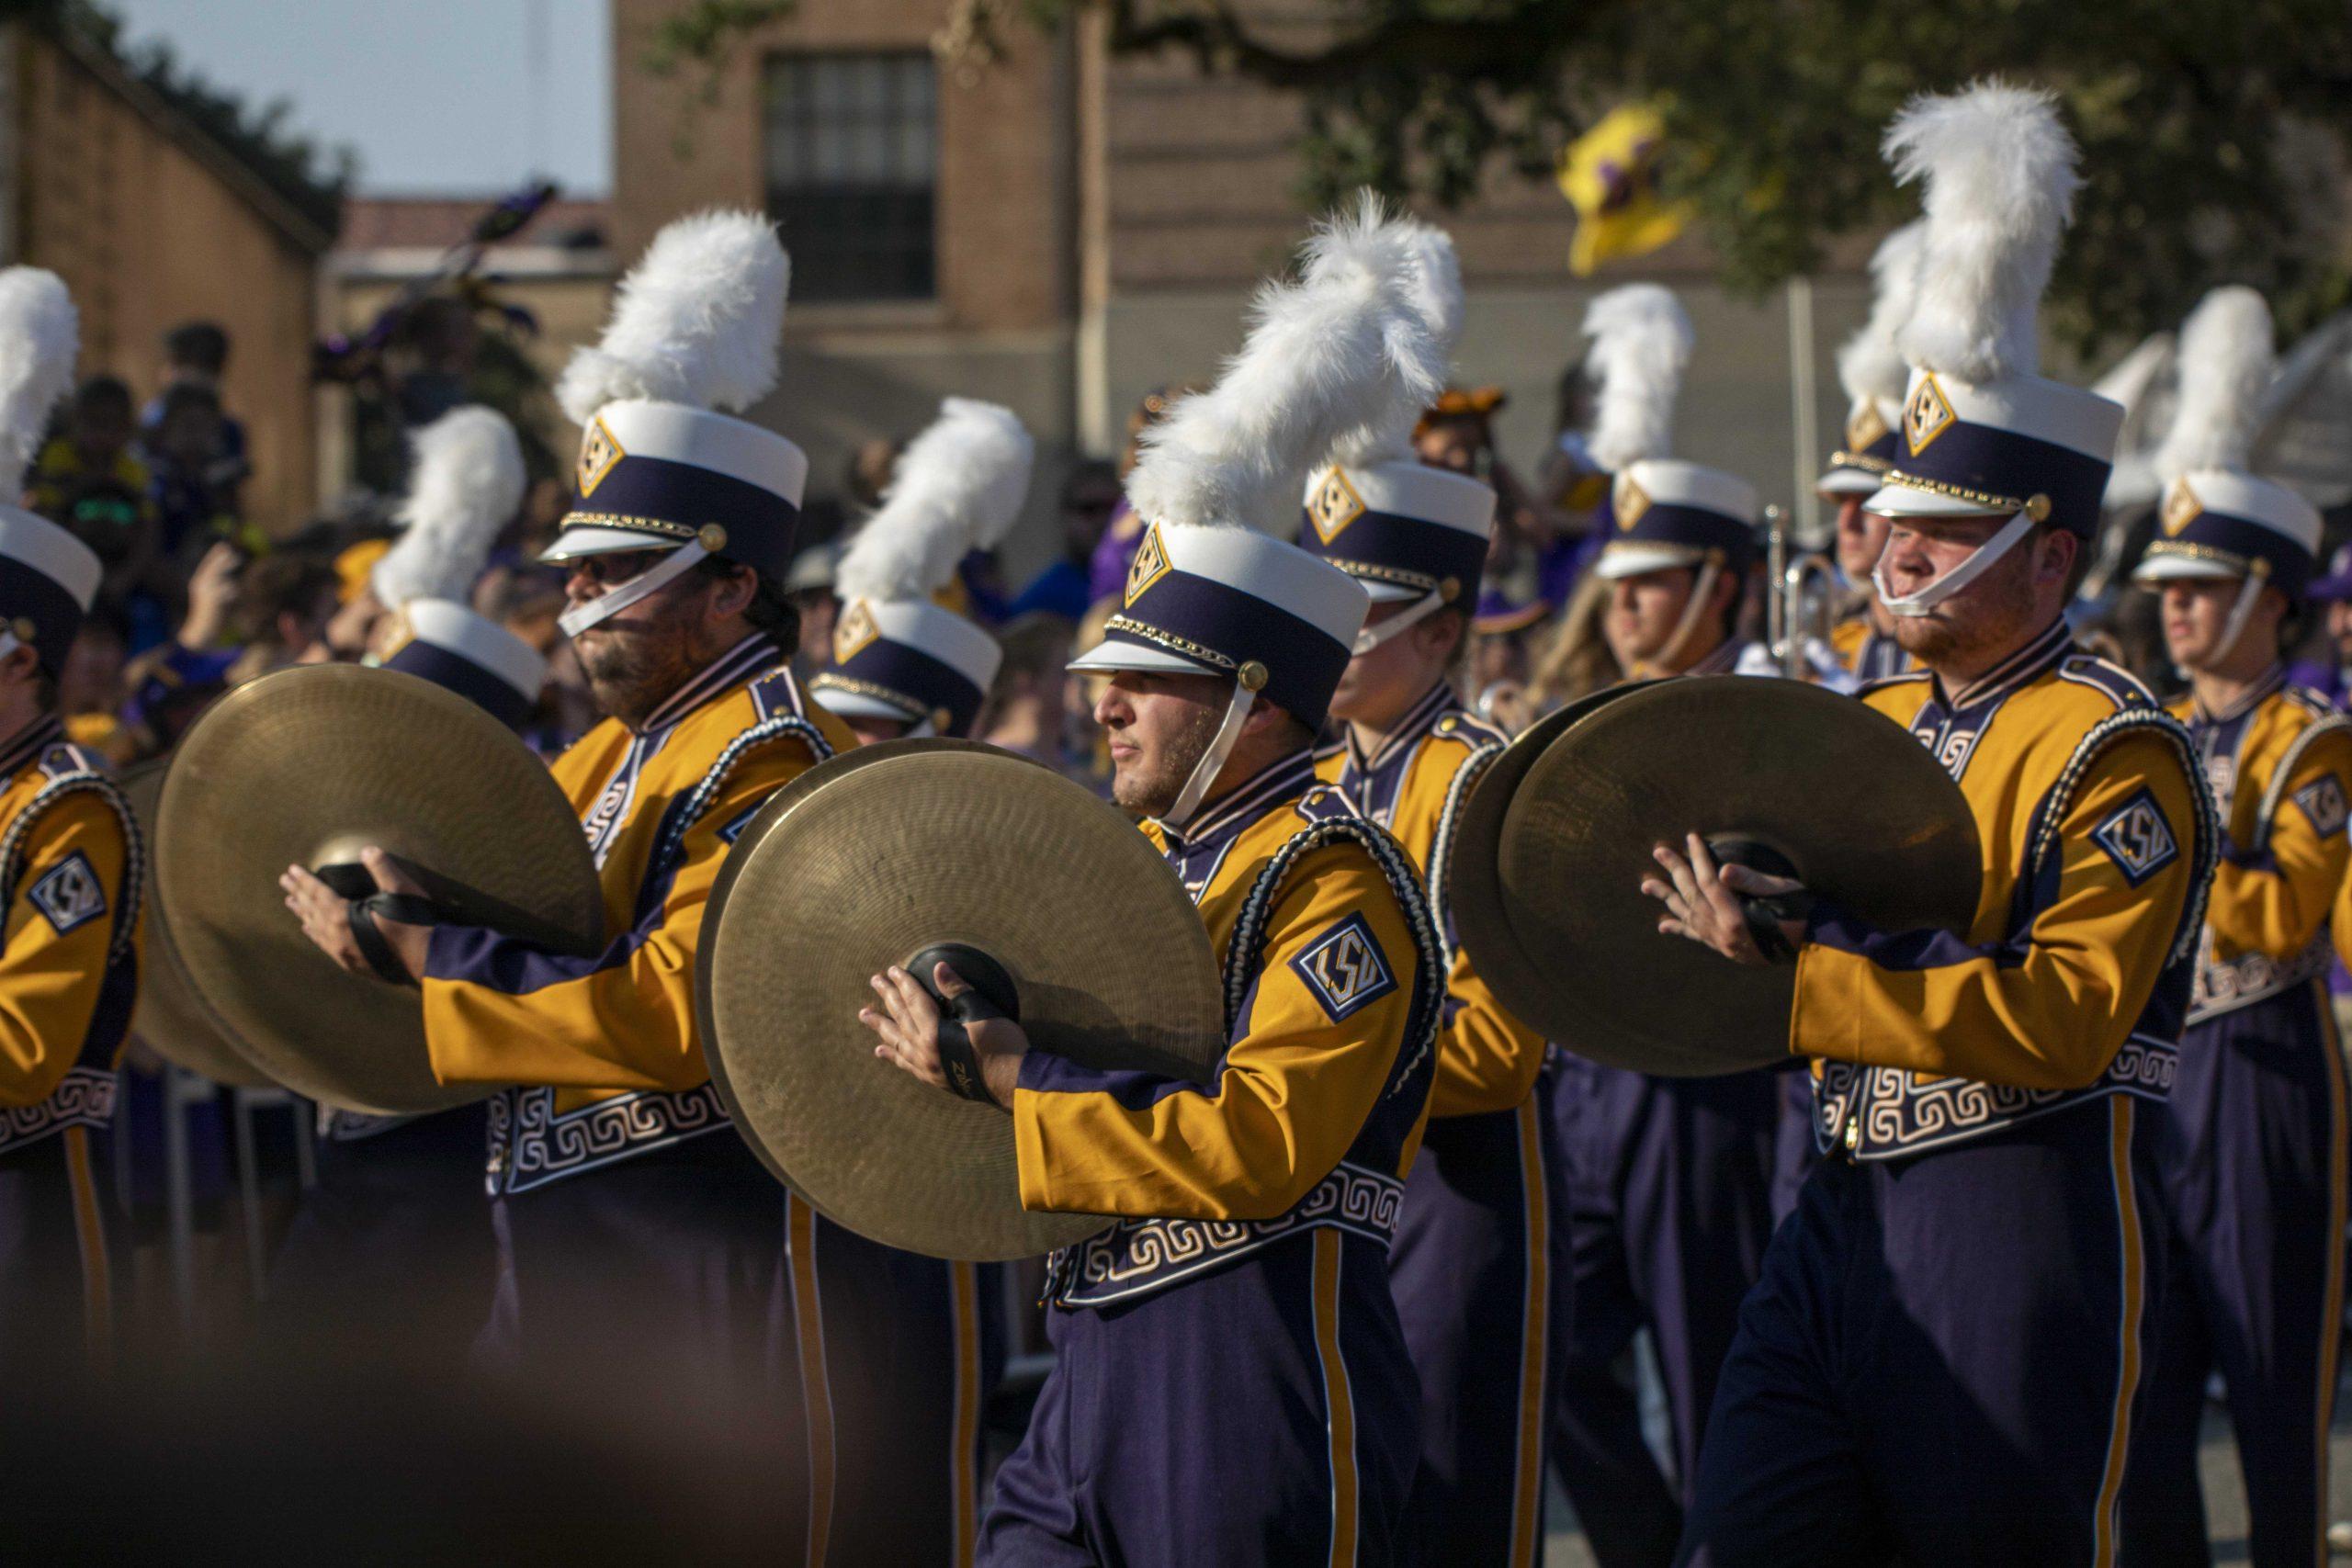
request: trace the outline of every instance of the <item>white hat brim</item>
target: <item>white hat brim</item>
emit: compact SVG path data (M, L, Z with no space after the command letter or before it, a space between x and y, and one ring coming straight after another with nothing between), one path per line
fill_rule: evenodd
M911 724L917 719L904 708L873 696L832 686L819 684L814 686L812 694L816 701L829 712L845 718L869 718Z
M2149 554L2132 575L2134 583L2150 584L2171 581L2231 581L2243 579L2246 573L2211 558L2172 554Z
M636 551L667 551L678 547L680 541L641 532L594 525L584 525L565 529L537 559L546 563L559 563L592 556Z
M1674 546L1626 542L1609 545L1591 570L1603 581L1618 581L1658 571L1697 566L1704 558L1704 551Z
M1222 674L1226 671L1150 644L1107 639L1065 666L1070 671L1110 673L1126 671L1186 674Z
M1356 581L1364 588L1373 603L1399 603L1418 600L1425 596L1423 591L1386 581L1377 581L1359 577Z
M1978 502L1937 491L1887 483L1875 490L1865 502L1863 510L1884 516L1967 517L2007 516L2012 514L1994 511Z
M1815 493L1826 495L1868 495L1875 493L1883 485L1883 476L1863 469L1849 468L1836 468L1823 474L1815 486Z

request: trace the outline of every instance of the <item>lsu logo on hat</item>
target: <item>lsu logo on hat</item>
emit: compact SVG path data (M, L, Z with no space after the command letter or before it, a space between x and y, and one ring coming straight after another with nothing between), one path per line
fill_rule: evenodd
M1905 439L1910 452L1915 455L1922 451L1956 422L1956 414L1932 375L1921 376L1906 401L1904 412Z
M1147 533L1129 566L1125 594L1125 604L1131 607L1145 591L1171 569L1158 524L1154 524Z
M2160 520L2163 530L2167 536L2177 536L2203 511L2202 503L2183 477L2176 479L2166 491L2160 512Z
M1366 513L1367 507L1340 468L1334 466L1325 474L1307 510L1311 521L1322 543L1329 547L1351 524Z
M1340 1021L1394 991L1397 985L1378 944L1361 914L1347 917L1290 962L1332 1021Z
M587 498L609 472L626 455L600 415L592 419L584 433L578 458L575 477L577 494L583 499Z
M845 664L879 637L879 627L866 601L862 599L854 600L842 613L834 629L833 652L835 664Z

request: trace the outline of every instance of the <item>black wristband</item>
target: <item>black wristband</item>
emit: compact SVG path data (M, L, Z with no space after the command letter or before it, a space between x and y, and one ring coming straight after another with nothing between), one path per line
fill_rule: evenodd
M431 925L439 919L438 907L417 896L381 892L348 903L349 925L362 955L378 977L392 984L414 987L419 984L377 924L377 915L398 923Z
M967 990L956 997L944 1000L935 1041L949 1089L963 1099L1003 1109L988 1086L967 1024L1006 1015L976 990Z
M1740 897L1739 901L1748 933L1769 964L1793 964L1797 955L1795 947L1789 940L1781 923L1787 920L1802 920L1809 918L1815 897L1809 891L1799 889L1788 893L1761 897Z

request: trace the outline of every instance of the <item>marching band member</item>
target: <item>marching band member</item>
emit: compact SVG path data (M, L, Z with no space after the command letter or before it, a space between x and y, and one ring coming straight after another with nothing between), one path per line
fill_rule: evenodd
M2087 556L2122 412L2109 400L2035 376L2035 311L2075 188L2075 152L2048 95L1991 84L1907 106L1886 137L1900 179L1926 181L1927 230L1917 304L1897 340L1914 368L1894 466L1867 508L1892 520L1876 581L1904 648L1926 667L1871 687L1862 699L1927 744L1960 784L1981 833L1985 875L1974 921L1965 932L1875 931L1822 899L1799 919L1741 897L1805 897L1793 881L1713 864L1700 838L1654 848L1661 926L1742 962L1794 964L1790 1052L1815 1059L1817 1126L1825 1156L1772 1241L1717 1392L1683 1548L1687 1562L2113 1562L2125 1466L2140 1417L2165 1242L2155 1136L2186 1006L2215 827L2188 736L2129 675L2075 651L2062 614Z
M14 1390L105 1363L113 1347L115 1284L102 1173L90 1136L111 1127L117 1084L115 1070L135 1003L144 876L143 852L132 811L95 753L66 741L56 709L56 683L70 645L101 583L100 559L64 528L11 503L0 506L0 1377ZM17 497L51 411L72 383L78 338L78 314L54 274L21 266L0 271L0 495Z
M971 620L938 604L933 596L954 581L958 564L969 551L993 548L1017 522L1027 490L1034 443L1012 411L971 399L945 399L939 419L908 446L881 506L842 558L836 579L842 606L833 637L834 666L809 682L817 701L845 722L863 743L905 737L969 737L1002 658L995 638Z
M404 1346L429 1366L461 1366L495 1286L495 1242L481 1190L488 1120L481 1104L416 1116L376 1116L338 1110L322 1112L316 1178L273 1261L266 1300L274 1338L324 1334L365 1337L377 1355L388 1345ZM494 542L523 501L526 470L514 430L503 416L484 406L457 408L413 434L411 485L398 510L404 530L370 570L371 597L384 608L366 640L381 666L435 682L473 702L512 729L526 721L547 676L547 659L514 633L469 608L468 601Z
M1402 417L1355 434L1308 479L1298 544L1356 578L1373 607L1330 704L1344 737L1316 771L1354 809L1396 835L1426 877L1446 965L1446 1001L1423 1148L1407 1180L1391 1253L1391 1284L1421 1390L1421 1452L1406 1520L1406 1554L1419 1562L1528 1564L1542 1555L1543 1426L1547 1359L1550 1223L1543 1131L1532 1093L1545 1043L1502 1010L1455 944L1444 910L1444 878L1455 818L1505 737L1464 710L1448 678L1464 652L1498 498L1481 480L1415 460L1408 411ZM1441 352L1450 356L1462 320L1461 284L1453 244L1442 232L1409 230L1423 310Z
M2154 461L2167 479L2159 526L2134 580L2162 592L2166 649L2189 676L2192 693L2174 709L2194 738L2224 827L2187 1026L2158 1133L2175 1247L2147 1396L2147 1426L2126 1500L2135 1562L2207 1562L2197 1454L2207 1371L2218 1367L2227 1391L2249 1506L2249 1560L2263 1565L2324 1559L2329 1432L2336 1380L2346 1228L2346 1070L2327 987L2330 909L2346 881L2347 802L2352 802L2352 728L2318 694L2286 686L2280 636L2314 570L2322 519L2307 500L2245 469L2256 404L2274 371L2270 311L2254 290L2229 287L2208 295L2180 334L2178 412Z
M979 1408L1002 1355L1000 1269L943 1260L883 1247L833 1223L787 1190L788 1252L794 1284L819 1306L797 1315L798 1350L813 1408L822 1400L833 1419L809 1436L833 1451L810 1472L830 1483L829 1495L815 1498L836 1562L970 1564L981 1498ZM842 605L835 628L835 665L809 682L813 698L850 727L862 745L904 737L968 738L1001 656L993 637L933 601L970 550L993 547L1018 519L1027 489L1035 443L1009 409L950 397L937 420L906 446L880 506L850 543L836 575Z
M1583 1060L1567 1040L1553 1096L1565 1244L1553 1443L1563 1483L1605 1565L1666 1562L1679 1535L1719 1369L1733 1341L1739 1301L1756 1279L1770 1228L1769 1179L1779 1098L1773 1075L1757 1071L1713 1078L1657 1077ZM1585 321L1600 383L1593 451L1611 467L1611 532L1593 570L1612 593L1603 630L1633 678L1732 673L1745 645L1733 629L1755 548L1757 501L1748 484L1723 471L1668 457L1674 405L1692 340L1688 318L1671 293L1657 285L1629 285L1595 299ZM1650 1329L1668 1400L1676 1476L1669 1485L1642 1438L1638 1407L1617 1366L1643 1326Z
M418 983L435 1074L446 1082L514 1086L491 1101L488 1180L499 1245L499 1290L484 1347L548 1376L609 1376L616 1357L634 1368L632 1386L647 1398L695 1386L729 1393L774 1385L771 1323L790 1321L780 1190L729 1128L697 1040L692 980L702 911L732 840L768 796L852 740L840 722L808 701L786 664L797 636L784 587L807 463L798 446L763 427L718 411L748 408L774 387L788 266L770 223L750 213L712 212L670 223L625 281L601 344L577 353L557 389L566 412L583 426L574 506L548 558L570 568L564 625L605 718L553 763L554 777L578 810L604 885L611 941L594 954L558 953L501 931L453 923L413 925L369 911L401 971ZM313 940L352 970L378 969L351 936L349 906L297 867L288 888ZM381 887L407 893L383 856L366 856Z
M1835 563L1841 578L1859 595L1859 604L1831 628L1830 646L1843 670L1863 682L1906 671L1913 664L1894 638L1893 618L1879 602L1871 576L1885 542L1888 522L1864 506L1895 462L1898 429L1910 371L1894 344L1894 334L1909 314L1925 224L1916 220L1892 232L1874 252L1871 265L1874 291L1871 313L1862 328L1840 348L1838 362L1840 378L1850 400L1844 442L1815 485L1817 494L1836 504Z
M1850 403L1843 444L1816 484L1816 494L1835 504L1835 562L1839 577L1858 596L1854 608L1830 629L1829 648L1848 678L1842 689L1904 672L1913 665L1894 637L1894 620L1880 603L1871 577L1887 536L1888 520L1863 506L1893 466L1909 372L1894 340L1911 310L1924 223L1916 220L1892 232L1874 251L1871 265L1873 305L1866 323L1840 348L1837 365ZM1771 1217L1775 1225L1791 1212L1815 1156L1811 1081L1803 1074L1785 1073L1771 1176Z
M1377 235L1377 211L1318 232L1298 285L1266 288L1250 338L1216 388L1178 404L1148 437L1129 491L1148 526L1104 642L1072 666L1109 677L1096 716L1111 733L1117 802L1136 813L1193 897L1226 969L1231 1040L1212 1084L1089 1069L1035 1047L1002 1018L959 1026L980 1066L974 1089L1012 1116L1023 1201L1033 1209L1122 1215L1108 1231L1056 1257L1046 1284L1055 1360L1023 1443L999 1472L980 1557L991 1564L1394 1562L1419 1439L1419 1392L1388 1283L1388 1243L1428 1104L1442 985L1434 932L1408 856L1315 778L1310 750L1366 611L1366 593L1350 576L1257 528L1293 529L1305 471L1351 429L1439 386L1442 367ZM939 1008L912 976L876 976L877 1054L945 1090ZM967 988L944 964L929 979L953 998Z

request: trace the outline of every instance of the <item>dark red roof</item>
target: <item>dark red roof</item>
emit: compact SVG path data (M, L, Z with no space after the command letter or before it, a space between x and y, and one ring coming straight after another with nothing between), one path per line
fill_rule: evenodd
M473 196L350 197L345 200L343 227L335 247L340 251L445 247L459 241L484 210L500 198L495 193ZM607 203L602 199L557 198L548 202L522 231L503 244L540 246L582 243L583 234L593 233L600 245L606 223Z

